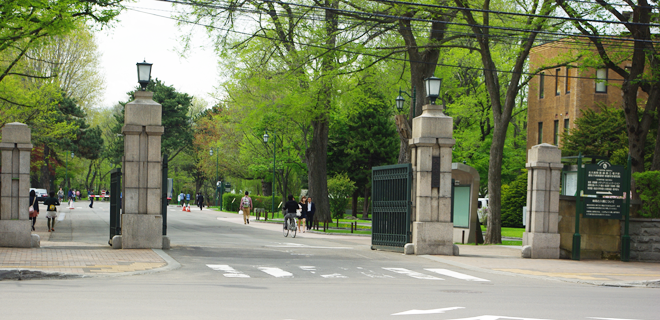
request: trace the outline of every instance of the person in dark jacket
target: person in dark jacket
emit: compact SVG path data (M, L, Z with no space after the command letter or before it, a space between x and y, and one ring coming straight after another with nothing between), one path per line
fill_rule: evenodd
M48 231L53 233L54 229L55 220L57 217L57 208L60 204L57 198L55 198L55 194L52 190L49 194L49 199L48 197L45 201L44 199L44 205L46 206L47 210L47 214L46 216L48 220L47 223Z
M296 212L299 207L299 204L294 200L294 196L290 194L289 196L288 194L288 199L289 199L284 206L284 210L286 214L284 218L286 223L288 217L290 217L295 220L296 216Z
M29 201L31 207L32 205L33 211L33 212L29 214L29 219L32 220L32 231L35 231L35 227L36 219L39 213L39 207L35 190L31 190L30 192Z
M297 217L298 219L298 232L301 232L301 228L303 233L305 232L305 228L306 222L305 223L307 209L305 205L306 201L306 197L304 196L303 196L300 201L298 205L299 205L299 210L301 211L301 215Z
M307 230L311 230L313 226L314 217L315 209L315 205L312 201L312 197L308 197L306 203L306 205L304 206L307 211L306 215L308 216L306 218Z

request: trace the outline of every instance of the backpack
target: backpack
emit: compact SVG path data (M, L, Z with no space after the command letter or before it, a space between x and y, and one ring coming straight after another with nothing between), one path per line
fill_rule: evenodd
M56 211L56 206L54 204L50 204L48 208L48 211Z
M244 197L243 200L243 207L250 207L250 201L248 197Z

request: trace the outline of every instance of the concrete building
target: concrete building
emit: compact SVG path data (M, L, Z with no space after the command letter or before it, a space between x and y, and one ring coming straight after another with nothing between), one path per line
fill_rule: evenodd
M527 150L536 145L543 143L561 146L561 133L575 127L575 119L581 117L584 109L597 109L601 106L622 106L622 92L619 86L622 82L622 78L615 72L607 69L579 68L580 60L568 66L552 67L535 76L529 84L528 105ZM579 43L572 40L561 40L534 47L530 53L530 71L551 66L564 64L578 55L578 48L588 48L586 43ZM630 62L625 62L619 65L624 68L631 66ZM640 97L644 94L640 92Z

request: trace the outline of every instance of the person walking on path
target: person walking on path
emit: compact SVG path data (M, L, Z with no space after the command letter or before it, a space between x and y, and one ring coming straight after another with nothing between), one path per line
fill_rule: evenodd
M79 202L80 200L80 198L81 194L79 190L76 190L76 197Z
M47 223L48 231L53 233L54 229L55 220L57 217L57 206L60 204L56 197L55 199L55 194L52 190L49 194L49 198L48 198L44 201L44 205L45 205L47 209L47 213L46 216L48 220Z
M190 199L190 194L186 194L186 204L189 205Z
M185 198L185 196L182 191L179 195L179 205L183 205L183 202Z
M297 215L298 228L298 232L301 232L301 228L303 233L305 232L307 208L305 204L306 200L306 196L303 196L298 204L299 206L300 215L298 217Z
M308 197L305 206L307 209L307 218L306 216L307 222L307 230L311 230L313 226L313 221L315 210L315 205L312 201L312 197Z
M244 224L249 224L249 220L250 210L252 209L253 205L252 200L249 196L249 192L245 190L245 196L241 199L239 209L243 211L243 214Z
M62 202L64 197L64 193L61 187L60 187L58 192L57 193L58 199L61 203Z
M90 203L89 208L93 208L94 197L94 193L93 190L90 190L88 194L90 201Z
M39 213L39 208L36 194L35 190L31 190L30 193L29 199L30 203L30 208L32 208L32 212L29 213L29 219L32 220L32 231L35 231L35 227L36 219Z
M197 202L197 204L201 211L202 209L203 211L204 202L204 198L202 194L200 193L198 193Z

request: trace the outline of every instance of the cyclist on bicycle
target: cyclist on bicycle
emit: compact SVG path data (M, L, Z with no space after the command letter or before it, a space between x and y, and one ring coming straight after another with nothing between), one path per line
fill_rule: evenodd
M295 224L296 212L299 207L298 203L294 200L294 196L290 194L289 196L288 194L288 200L284 206L284 211L285 209L286 214L284 218L284 228L286 229L288 225L286 224L290 222L291 220L295 227Z

